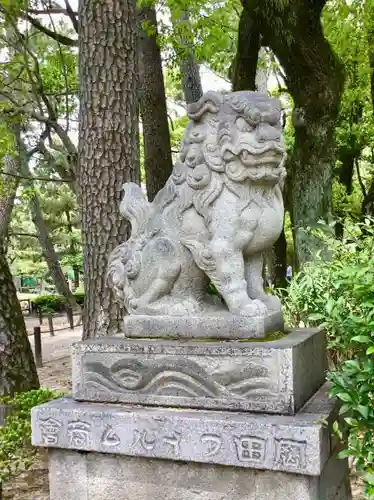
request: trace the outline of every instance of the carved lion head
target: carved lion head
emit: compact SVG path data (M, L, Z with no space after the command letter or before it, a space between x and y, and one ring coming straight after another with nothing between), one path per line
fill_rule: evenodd
M180 161L175 167L174 178L176 183L186 182L194 190L204 188L210 184L212 177L221 177L220 182L241 183L247 181L273 185L278 183L282 184L285 176L284 162L286 157L281 122L281 101L269 97L265 94L247 91L224 94L209 91L197 102L188 106L188 115L192 119L187 127L181 147Z

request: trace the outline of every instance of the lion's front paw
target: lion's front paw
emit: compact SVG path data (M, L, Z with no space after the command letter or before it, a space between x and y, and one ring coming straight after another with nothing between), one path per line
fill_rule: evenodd
M282 307L281 302L278 297L271 295L266 295L263 297L261 297L261 302L265 304L265 305L269 311L280 311Z
M257 300L251 300L247 295L241 294L237 294L231 297L228 304L229 309L231 313L236 315L253 317L256 316L264 316L267 312L267 308L261 301Z
M242 316L251 316L249 317L256 316L263 316L267 314L267 308L261 301L257 300L252 300L251 302L247 304L238 311L238 314Z

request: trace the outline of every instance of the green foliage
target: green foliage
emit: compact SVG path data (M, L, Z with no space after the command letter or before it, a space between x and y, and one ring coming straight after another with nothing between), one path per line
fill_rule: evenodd
M360 171L361 180L354 175L353 193L346 196L346 187L335 185L333 195L333 216L344 223L352 214L357 215L361 213L361 204L363 193L369 186L374 174L371 157L368 162L367 154L374 148L374 119L370 80L372 70L370 66L371 37L370 32L373 21L372 12L369 11L373 4L372 0L364 2L360 0L332 0L326 4L323 15L323 22L325 34L332 47L343 63L345 68L345 87L336 128L337 164L336 174L339 175L344 164L346 169L350 159L354 160L356 169Z
M33 182L37 190L46 225L49 231L54 247L60 258L61 265L64 272L68 272L75 267L83 272L83 257L81 245L81 234L79 226L78 207L76 196L65 184L54 183ZM12 264L12 271L14 275L30 275L40 278L45 278L48 274L48 269L43 257L37 236L37 232L31 218L28 202L29 190L23 188L19 193L12 215L11 228L11 237L8 251ZM37 174L43 176L49 176L47 168L43 165L38 165L36 169Z
M64 395L48 388L39 389L17 394L13 397L6 397L0 398L0 404L5 404L11 406L11 411L5 421L4 426L0 427L0 483L5 481L29 468L33 463L38 449L31 446L31 409L36 406L57 398Z
M48 313L52 312L53 313L64 312L66 305L66 299L60 295L49 294L47 295L41 295L33 299L32 298L32 302L41 312ZM75 292L74 296L78 305L83 306L84 302L84 292Z
M373 440L374 430L374 336L372 332L361 325L365 322L362 320L357 328L356 333L351 339L351 347L354 358L342 363L340 370L329 374L329 378L333 385L331 394L343 402L339 412L342 419L340 425L336 424L336 429L339 436L348 433L348 447L340 453L341 458L349 456L354 458L357 470L362 473L366 486L367 493L371 499L374 494L374 444ZM372 313L374 310L374 305L372 305Z
M341 456L354 456L358 470L363 474L369 495L374 493L374 444L373 440L374 430L374 276L374 230L368 221L366 226L357 228L342 242L327 238L325 232L319 236L324 237L329 246L330 254L329 261L317 256L314 262L306 266L292 281L285 302L285 310L289 323L295 325L314 326L321 325L326 328L330 358L330 371L329 378L332 383L332 394L344 402L340 410L342 422L334 426L341 436L348 434L348 449L343 452Z
M189 121L189 119L187 115L181 117L174 120L170 131L170 135L171 147L174 152L179 151L180 146L184 133L186 127Z

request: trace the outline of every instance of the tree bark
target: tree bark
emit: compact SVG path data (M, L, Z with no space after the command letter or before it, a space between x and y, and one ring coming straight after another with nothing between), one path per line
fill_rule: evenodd
M315 227L320 220L329 218L331 211L331 192L333 167L335 162L334 139L334 129L339 110L344 81L343 67L324 36L320 18L326 0L291 0L275 4L269 0L243 0L243 4L256 24L263 38L263 43L270 47L286 73L286 83L294 101L293 121L295 132L295 144L289 163L290 209L295 245L296 268L310 260L316 251L323 248L322 241L305 231L309 227Z
M259 52L261 47L260 40L260 33L248 10L243 8L240 18L238 29L238 40L237 51L230 70L230 78L232 82L233 91L249 90L256 91L256 77L258 64Z
M374 176L373 176L368 190L362 202L361 208L362 218L369 217L373 218L374 216Z
M189 104L197 101L202 97L203 92L200 74L200 69L195 57L192 42L183 38L183 36L178 36L179 31L179 23L182 23L190 27L190 19L187 11L183 11L178 19L173 18L173 23L174 31L176 32L179 45L178 49L180 62L180 68L182 76L182 86L186 104ZM192 25L190 30L192 33Z
M19 170L19 158L8 155L4 159L4 175L1 176L0 183L0 244L5 250L7 245L8 231L16 194L19 183L19 179L11 176L17 174ZM5 174L11 174L9 176Z
M373 4L371 0L366 0L364 4L364 14L366 31L366 35L368 44L368 55L370 71L370 79L371 97L373 112L374 114L374 8Z
M272 249L272 257L273 277L272 277L275 288L285 288L287 285L286 273L287 271L287 242L284 230L283 229L280 236L274 245Z
M73 266L72 267L74 275L74 285L75 289L79 288L80 284L80 271L78 266L75 265Z
M339 171L339 181L345 188L346 192L348 195L352 194L353 184L353 177L355 160L359 155L361 150L358 150L342 148L338 155L341 165ZM342 239L344 235L344 222L342 219L344 218L344 214L337 214L340 219L336 222L335 227L335 234L338 239Z
M76 290L80 285L80 273L79 266L75 265L72 265L72 268L74 276L74 286ZM71 237L72 236L73 230L73 225L71 220L70 211L68 208L65 212L67 224L67 230ZM72 238L70 246L70 253L75 256L78 252L77 253L77 248L73 238Z
M85 298L83 338L105 335L119 330L122 313L121 308L107 286L106 279L107 258L110 252L127 237L127 223L121 218L119 210L122 184L128 181L139 182L138 151L137 68L137 41L136 0L81 0L79 12L80 32L79 52L80 94L80 113L78 178L82 211L82 232L84 247Z
M154 7L144 7L139 10L140 33L139 45L140 105L142 121L144 144L144 163L148 200L152 201L158 192L165 184L173 169L172 160L170 138L164 81L162 66L161 53L157 38L157 27L156 12ZM142 29L142 23L146 23L147 29ZM148 31L151 27L152 33Z
M5 240L7 235L11 212L13 207L18 182L10 177L1 179L0 210L0 395L12 395L16 392L20 392L38 388L39 382L33 355L29 341L23 316L18 298L17 293L6 257L5 250ZM17 156L8 158L4 170L9 173L18 173L21 159Z
M33 355L29 341L24 320L16 290L5 254L0 244L0 395L13 395L17 392L21 392L39 388L39 382Z

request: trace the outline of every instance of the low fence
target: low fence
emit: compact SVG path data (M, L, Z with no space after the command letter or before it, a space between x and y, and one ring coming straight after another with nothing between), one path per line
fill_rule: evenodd
M27 335L34 337L34 341L35 361L37 367L40 368L43 366L42 353L42 333L44 334L48 333L52 338L55 334L55 332L62 331L67 329L66 327L58 328L54 328L53 321L54 314L48 313L43 316L40 312L39 319L40 325L33 328L33 333ZM66 310L70 330L74 330L75 326L77 326L80 324L74 325L74 314L72 308L67 308L67 312ZM45 330L41 331L41 326L45 317L47 318L49 330ZM78 317L81 318L81 316Z

